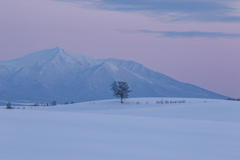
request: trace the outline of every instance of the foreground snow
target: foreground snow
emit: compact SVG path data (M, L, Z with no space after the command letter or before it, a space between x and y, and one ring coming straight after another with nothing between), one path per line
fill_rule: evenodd
M126 100L125 104L121 105L118 100L114 100L91 102L69 105L59 105L52 107L26 107L26 110L20 109L10 110L0 109L0 160L39 160L67 159L76 160L82 159L85 160L158 160L160 159L169 160L235 160L240 159L240 102L216 100L194 99L154 98L142 98L140 99L130 99Z

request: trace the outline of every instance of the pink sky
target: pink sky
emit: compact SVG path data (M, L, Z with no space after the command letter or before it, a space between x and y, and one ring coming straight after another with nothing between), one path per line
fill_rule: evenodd
M181 12L162 14L158 15L149 11L124 11L95 8L81 3L71 3L48 0L9 0L0 2L0 61L14 59L39 50L53 48L57 46L71 52L95 58L116 58L135 61L141 63L149 68L167 75L182 82L191 83L212 91L228 96L236 98L240 98L240 76L239 72L240 64L240 21L231 22L225 21L202 21L191 19L188 21L170 21L176 15L181 17L189 13ZM204 36L180 37L177 36L171 37L164 35L161 31L179 32L185 34L186 32L195 31L205 33ZM240 5L236 1L232 1L227 5L234 5L236 9L231 14L236 16L240 16ZM212 33L225 33L217 37L211 37ZM140 32L140 30L145 30L152 31L152 33ZM236 37L231 37L236 34Z

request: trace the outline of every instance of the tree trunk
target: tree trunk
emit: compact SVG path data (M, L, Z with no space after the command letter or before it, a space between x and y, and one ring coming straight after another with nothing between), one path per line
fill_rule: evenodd
M123 103L123 97L121 97L121 103Z

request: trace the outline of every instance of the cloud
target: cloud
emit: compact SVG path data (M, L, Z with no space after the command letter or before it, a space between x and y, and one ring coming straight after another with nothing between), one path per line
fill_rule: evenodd
M191 31L184 32L178 31L160 31L142 30L131 31L123 30L119 30L120 32L129 33L141 33L154 34L158 36L156 37L163 38L161 37L176 38L240 38L240 34L232 34L220 32L209 32Z
M88 0L88 2L92 2L92 7L98 8L106 10L114 10L126 12L149 12L156 16L161 15L167 15L172 16L174 12L174 16L173 20L178 21L178 20L191 21L207 21L230 22L240 22L240 16L231 16L230 14L239 9L230 6L230 2L234 2L237 0L180 0L123 0ZM87 2L84 0L56 0L54 1L83 2Z

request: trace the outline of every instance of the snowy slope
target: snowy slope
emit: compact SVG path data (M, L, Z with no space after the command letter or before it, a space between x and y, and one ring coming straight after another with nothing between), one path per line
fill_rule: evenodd
M161 96L168 97L188 97L211 98L216 98L223 99L227 97L203 89L193 85L180 82L160 73L152 71L137 62L114 59L99 60L71 53L58 47L53 49L39 51L14 60L0 62L0 88L1 100L10 101L21 101L42 102L46 103L55 100L60 103L63 103L67 101L75 101L75 102L96 100L109 99L113 98L110 88L111 83L116 80L120 80L128 82L131 90L134 91L129 95L132 97L157 97Z
M112 100L88 102L70 105L60 105L53 107L26 107L26 110L20 109L10 110L0 109L0 159L15 160L15 159L22 160L50 160L54 159L63 160L67 159L76 160L82 159L93 160L160 160L158 159L170 160L236 160L240 159L240 154L239 150L240 146L240 102L207 99L159 98L126 99L125 104L121 105L119 100ZM171 103L169 102L181 102L185 103ZM159 103L163 100L163 104Z

